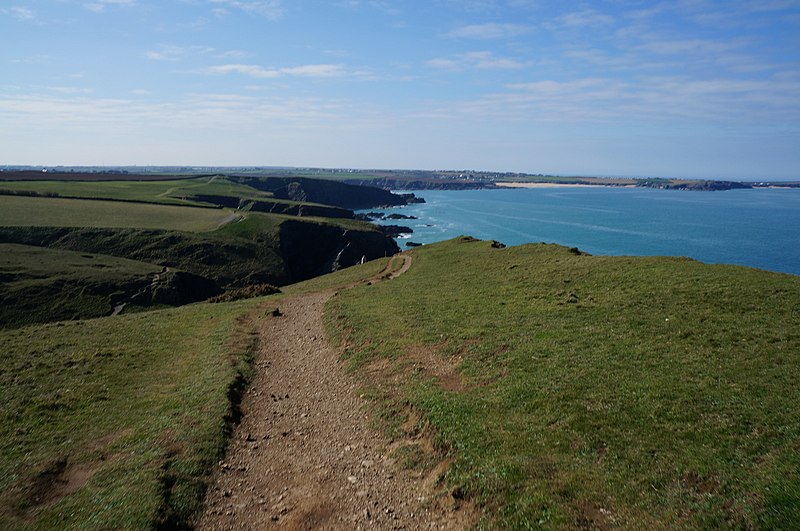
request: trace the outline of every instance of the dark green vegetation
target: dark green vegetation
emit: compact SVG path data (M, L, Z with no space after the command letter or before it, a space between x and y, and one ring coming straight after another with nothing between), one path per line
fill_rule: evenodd
M97 255L10 244L0 244L0 321L8 326L104 315L111 313L110 299L116 295L120 297L131 296L150 284L152 277L162 269L154 265L103 255Z
M594 257L553 245L531 245L502 249L466 238L415 249L412 270L392 282L356 288L333 298L326 313L331 331L346 348L345 354L364 377L365 392L377 399L388 428L396 435L429 435L440 458L451 461L445 482L455 497L471 499L486 511L484 524L502 529L539 527L634 528L792 528L800 519L800 291L800 278L733 266L706 265L686 259ZM434 461L421 450L425 444L404 451L421 467Z
M130 262L118 261L119 274L111 280L110 266L74 267L67 261L62 264L57 254L39 253L45 271L23 271L34 255L26 254L9 258L15 269L0 288L4 303L0 327L62 319L95 317L152 305L183 304L217 295L223 290L236 289L238 295L257 292L256 286L289 284L368 260L390 255L397 251L396 244L371 224L355 220L347 206L366 204L377 206L406 200L383 190L323 181L211 176L164 180L86 181L68 180L75 175L48 174L49 180L0 181L0 242L92 255L105 255L140 262L136 267ZM22 247L7 247L9 253ZM321 200L331 203L326 205L313 202ZM96 274L102 268L106 277Z

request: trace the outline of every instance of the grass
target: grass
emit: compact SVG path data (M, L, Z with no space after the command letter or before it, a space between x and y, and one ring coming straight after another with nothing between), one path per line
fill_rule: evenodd
M282 288L282 292L288 295L296 295L321 291L332 289L337 289L354 284L363 280L376 276L381 273L389 262L390 258L384 258L367 262L364 264L357 265L329 274L317 277L301 282L289 285Z
M344 346L354 368L373 367L362 373L369 395L378 397L387 425L398 430L411 404L429 428L439 455L453 459L445 479L447 487L470 498L486 511L481 526L499 528L625 527L630 528L792 528L800 519L800 339L800 278L733 266L707 265L685 259L584 256L557 246L540 244L495 250L489 243L456 240L416 249L412 269L399 279L344 292L330 302L325 314L332 335ZM371 379L380 359L389 359L391 370L375 381ZM451 375L441 371L450 363Z
M224 449L231 416L231 402L249 371L254 339L252 321L242 317L255 310L255 301L224 304L202 304L145 313L0 331L2 362L0 372L0 528L9 529L150 529L154 527L182 527L199 507L212 467Z
M270 197L270 194L256 190L248 186L236 183L221 177L203 177L163 181L110 181L94 182L72 181L12 181L0 182L0 191L17 193L22 192L29 192L45 195L57 195L62 197L79 198L110 199L172 204L199 205L205 204L188 198L198 195L212 195L242 197L254 199Z
M2 447L0 464L1 526L5 529L106 529L110 528L147 529L159 525L183 525L200 505L211 467L224 448L230 414L229 394L249 370L252 342L250 325L240 317L254 308L254 302L189 306L173 310L31 327L0 332L3 347L0 380Z
M151 264L103 255L76 252L13 244L0 244L0 327L15 326L67 319L97 317L110 314L111 300L115 295L132 294L150 283L150 275L160 272L162 267Z
M232 303L200 304L128 315L0 330L0 471L0 529L171 529L188 527L199 508L213 468L223 452L236 411L230 406L241 394L250 375L258 321L269 317L268 310L279 304L282 296L269 296ZM382 270L387 260L374 261L292 286L289 294L337 288L368 278Z
M213 231L231 217L230 211L206 208L199 208L106 201L36 197L10 196L0 196L0 226L40 226L136 228L158 228L196 232Z

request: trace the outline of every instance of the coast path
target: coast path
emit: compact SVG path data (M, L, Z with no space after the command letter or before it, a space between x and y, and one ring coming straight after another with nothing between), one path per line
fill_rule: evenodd
M220 464L215 482L207 494L205 510L196 527L201 530L258 529L462 529L472 522L471 514L434 503L436 477L421 477L397 465L390 456L390 440L371 426L367 401L358 395L358 385L326 338L322 321L323 305L336 292L328 291L285 298L279 302L281 316L263 320L259 353L255 362L257 372L242 402L243 419L235 430L224 461ZM411 267L411 256L399 255L371 282L398 277ZM398 258L403 261L402 267L392 272Z

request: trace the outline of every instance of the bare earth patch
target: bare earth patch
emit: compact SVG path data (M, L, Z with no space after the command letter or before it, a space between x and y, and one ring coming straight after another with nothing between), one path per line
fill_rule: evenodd
M242 403L243 420L234 433L226 458L220 465L215 484L208 491L205 510L196 527L202 530L282 528L289 529L464 529L474 521L475 513L467 505L448 498L447 504L436 490L443 468L437 467L436 478L409 470L396 461L396 445L370 426L368 402L357 395L357 380L346 372L338 352L328 344L322 322L323 306L334 292L321 292L284 299L279 306L282 315L264 318L261 333L261 347L256 363L257 373ZM408 270L410 257L402 256L403 266L396 272L390 263L382 278L392 278Z

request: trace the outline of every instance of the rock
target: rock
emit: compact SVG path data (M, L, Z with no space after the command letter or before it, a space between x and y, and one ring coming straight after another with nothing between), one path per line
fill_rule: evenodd
M378 225L377 227L385 236L392 237L396 237L402 234L410 234L414 232L410 227L397 225Z

